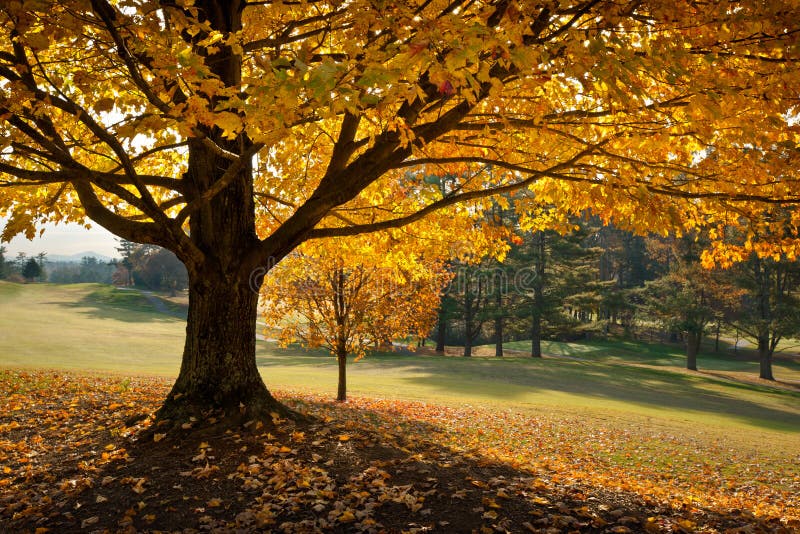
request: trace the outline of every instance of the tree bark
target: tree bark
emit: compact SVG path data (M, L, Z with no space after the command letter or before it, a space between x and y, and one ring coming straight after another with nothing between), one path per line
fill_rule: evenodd
M538 231L536 237L536 258L534 263L536 276L534 287L531 338L531 356L537 358L542 358L541 345L541 319L545 304L544 297L544 292L547 263L546 252L547 254L546 237L544 231Z
M463 356L466 357L471 357L472 355L472 341L471 337L467 334L465 341L464 349L463 352Z
M697 332L690 332L687 332L687 355L686 368L690 370L697 370L697 357L701 340L701 334Z
M770 346L769 337L760 336L758 339L759 367L760 372L758 377L768 380L775 380L772 369L772 361L773 351Z
M255 351L256 321L258 294L250 288L246 280L216 276L206 272L190 275L189 302L185 344L179 376L158 415L159 420L170 420L177 425L193 417L202 420L213 414L215 418L225 418L240 423L265 417L271 412L287 413L286 409L271 396L264 383L256 366Z
M494 281L495 303L494 333L495 337L495 357L504 357L503 349L504 327L503 302L503 295L505 288L504 279L504 275L499 272L496 272Z
M495 319L495 357L503 357L504 355L503 349L504 325L504 321L502 316L497 316Z
M445 315L443 310L440 310L437 329L436 346L435 353L443 354L445 353L446 335L446 329L447 327Z
M178 248L174 251L185 264L189 278L189 305L184 352L180 372L170 394L158 414L157 418L179 424L192 416L203 422L213 412L215 418L222 417L230 424L256 419L270 420L270 412L291 413L274 399L267 389L256 366L255 345L258 287L250 278L252 267L242 263L259 244L255 228L255 210L253 196L253 172L250 160L244 158L238 165L194 137L188 143L188 166L183 178L187 201L196 206L189 218L189 236L193 248ZM212 28L224 34L241 30L241 10L227 5L224 10L213 0L198 0L197 6ZM241 81L241 58L229 46L220 46L208 59L213 73L227 86L236 87ZM199 126L216 145L234 154L243 154L253 145L245 134L226 140L219 128ZM206 196L211 189L217 187L225 175L227 184L213 196ZM198 53L205 54L206 50L198 47Z
M345 402L347 398L346 393L346 374L347 354L346 350L339 348L337 350L338 372L338 381L337 396L336 400L340 402Z
M470 290L470 280L467 280L467 283L465 287L464 304L465 343L463 353L463 357L471 357L472 353L472 344L473 340L472 335L474 326L473 321L474 313L472 296Z
M542 357L541 346L541 315L535 310L532 317L531 340L531 357L540 358Z

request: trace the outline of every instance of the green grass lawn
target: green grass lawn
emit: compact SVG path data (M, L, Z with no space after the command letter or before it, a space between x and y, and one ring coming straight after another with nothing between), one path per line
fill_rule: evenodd
M660 367L685 367L686 357L683 348L675 345L663 345L630 340L622 341L593 340L577 343L546 341L541 342L543 354L557 357L595 362L633 364ZM736 352L729 343L721 343L719 354L714 352L710 346L698 355L698 368L702 371L714 372L718 371L758 375L758 359L752 347L740 347ZM783 343L787 349L786 353L776 352L774 359L774 372L776 379L800 383L800 359L796 354L797 347L793 339ZM530 351L530 341L504 343L504 348L516 351Z
M136 291L117 290L109 286L97 284L56 285L50 284L36 284L22 285L0 283L0 365L17 367L46 367L70 369L87 369L142 374L174 375L178 372L183 341L184 323L181 319L156 312L146 298Z
M353 395L415 400L452 405L478 405L570 416L576 415L621 425L650 425L668 432L691 432L740 441L743 446L767 440L790 454L800 454L800 393L757 384L741 383L721 376L683 371L680 349L638 343L597 341L585 344L545 342L544 352L558 357L535 360L521 356L471 359L407 354L374 354L348 366L348 391ZM146 298L137 293L94 284L74 285L33 284L24 286L0 283L0 365L8 367L40 367L94 370L128 374L175 376L179 367L185 325L181 319L157 312ZM280 349L272 343L258 342L257 359L268 386L287 390L300 389L334 395L337 375L334 359L321 351L307 352L297 348ZM752 362L703 354L699 362L702 368L751 372ZM800 378L797 362L778 362L776 376ZM526 343L508 348L527 349Z

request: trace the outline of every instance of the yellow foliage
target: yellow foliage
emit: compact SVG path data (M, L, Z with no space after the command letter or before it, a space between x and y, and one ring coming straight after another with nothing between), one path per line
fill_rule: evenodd
M2 236L34 235L37 224L92 219L124 237L159 243L179 252L183 261L199 261L209 250L189 230L190 220L207 216L219 233L235 232L224 218L200 209L214 197L240 190L253 195L240 208L257 211L259 236L266 244L241 255L284 256L302 240L400 225L429 207L441 208L437 223L449 233L448 218L479 214L489 193L514 189L524 192L515 204L524 228L568 229L567 214L595 213L604 220L640 232L681 233L701 227L742 226L752 240L772 243L757 253L768 255L798 238L798 164L797 86L800 75L796 23L800 15L798 2L640 2L624 8L617 2L595 2L578 12L568 3L518 8L508 2L349 2L346 9L335 3L318 4L312 17L305 2L258 2L218 20L172 4L66 1L54 2L5 2L0 12L0 211L12 216Z

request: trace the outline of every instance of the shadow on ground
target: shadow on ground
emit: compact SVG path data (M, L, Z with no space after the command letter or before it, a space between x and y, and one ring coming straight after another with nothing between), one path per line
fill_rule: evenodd
M93 319L111 319L123 322L147 323L152 322L171 322L185 319L186 313L178 306L166 302L154 295L136 290L122 290L109 287L105 287L91 292L74 302L55 302L51 304L72 309Z
M655 408L723 415L752 425L775 430L800 430L800 412L791 408L800 405L800 392L742 383L691 373L682 373L643 367L632 367L594 362L544 360L530 363L486 361L465 363L481 367L465 372L452 368L442 369L435 361L425 362L416 360L405 381L451 391L464 395L482 394L509 399L537 390L569 393L585 397L611 400ZM736 394L740 391L757 392L778 398L778 404L786 404L787 410L752 401Z
M142 427L130 429L118 422L97 429L87 419L109 421L109 401L127 407L127 393L99 389L83 399L79 417L64 413L54 425L34 425L34 419L49 414L59 400L59 391L35 392L39 399L51 403L27 411L5 410L0 417L0 438L5 443L24 443L29 450L19 454L10 448L4 461L13 473L0 474L0 526L11 531L83 532L88 531L137 532L141 531L282 532L490 532L674 532L692 528L722 531L746 527L764 532L790 532L778 519L761 518L746 510L729 511L667 505L637 493L611 490L603 485L569 479L544 469L531 471L492 461L478 454L455 451L436 443L437 426L417 420L405 421L405 431L399 431L397 414L307 402L294 403L295 408L306 412L310 419L297 423L282 421L260 427L256 423L240 431L206 435L159 436L143 444L135 440ZM116 412L113 419L156 407L156 399ZM56 440L69 440L68 454L54 445Z

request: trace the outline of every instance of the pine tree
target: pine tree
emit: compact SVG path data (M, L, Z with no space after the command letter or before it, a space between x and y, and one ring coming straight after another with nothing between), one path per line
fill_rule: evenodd
M592 234L592 229L586 222L576 223L576 231L563 236L553 231L536 231L522 234L522 242L513 247L508 255L510 289L508 303L511 314L519 320L526 321L531 342L531 357L542 357L541 342L544 337L560 333L568 335L585 322L596 317L596 309L586 306L585 301L589 295L594 295L597 301L597 267L600 251L590 245L589 238ZM583 294L583 301L575 298Z
M42 275L42 270L39 264L35 258L28 258L23 267L21 273L27 282L33 282Z
M4 246L0 246L0 279L6 279L10 273L9 272L9 265L5 258L4 254L6 253L6 249Z

